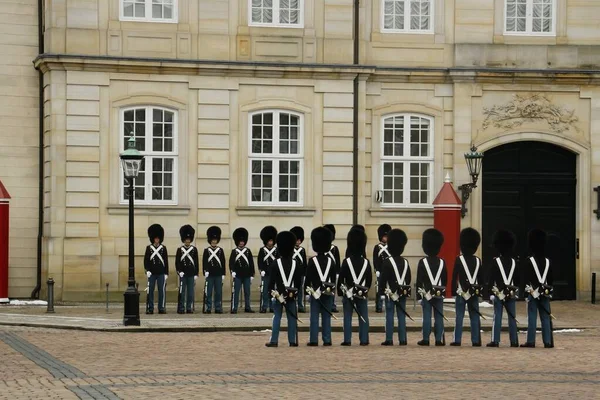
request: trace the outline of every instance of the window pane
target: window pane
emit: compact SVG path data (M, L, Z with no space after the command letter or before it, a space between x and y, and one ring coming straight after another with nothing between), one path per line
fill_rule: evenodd
M404 10L405 0L386 0L384 3L384 29L397 30L404 30Z
M153 109L153 118L154 122L162 122L163 120L163 115L162 110L158 109Z
M404 141L404 118L391 117L385 119L384 122L385 130L383 135L384 141L383 145L384 151L384 156L403 156L404 150L403 151Z

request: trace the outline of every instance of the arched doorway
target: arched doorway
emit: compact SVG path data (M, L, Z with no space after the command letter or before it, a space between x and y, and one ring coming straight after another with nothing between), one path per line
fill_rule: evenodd
M555 299L576 299L576 259L577 255L576 232L576 167L577 155L569 150L549 143L532 141L521 141L498 146L485 152L482 171L482 249L484 260L489 263L496 254L492 246L492 238L495 231L501 228L512 230L516 234L517 242L515 253L521 260L528 256L527 234L529 230L536 227L546 230L549 235L547 256L552 259L554 264Z

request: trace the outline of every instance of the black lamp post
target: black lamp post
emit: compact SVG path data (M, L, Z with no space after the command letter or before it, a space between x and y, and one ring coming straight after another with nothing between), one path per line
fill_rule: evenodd
M461 198L462 202L461 211L461 217L464 218L467 212L466 203L467 199L468 200L473 189L477 187L477 182L482 166L483 153L477 152L477 149L473 144L469 153L465 153L464 155L472 182L465 184L459 186L458 188L461 192Z
M133 134L132 132L128 143L128 148L120 156L125 178L128 182L129 212L129 251L128 286L124 294L124 317L123 321L124 325L133 325L140 326L139 301L139 293L135 284L134 247L134 179L138 176L144 156L137 151Z

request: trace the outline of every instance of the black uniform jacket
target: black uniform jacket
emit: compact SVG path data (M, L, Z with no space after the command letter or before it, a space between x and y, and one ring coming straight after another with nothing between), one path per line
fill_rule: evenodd
M390 257L383 262L380 280L379 292L378 295L381 296L385 294L385 290L388 285L392 292L397 292L400 284L397 279ZM398 275L401 279L403 274L405 263L405 259L401 256L392 258L396 264L398 271ZM410 266L408 262L406 264L407 269L404 281L404 285L410 285L412 279Z
M279 256L278 251L276 247L269 249L264 245L259 251L258 256L258 267L260 271L265 271L265 276L271 276L272 266L276 263L276 259L280 257ZM274 259L270 256L267 257L268 252L274 249L273 254Z
M176 255L176 269L178 273L183 272L185 277L190 277L195 276L199 274L199 269L198 252L196 247L191 244L188 248L185 245L178 248ZM183 256L185 251L189 251L189 255ZM188 250L191 248L191 251Z
M308 265L306 271L306 286L311 286L315 290L321 287L322 283L315 261L317 259L322 273L325 274L327 269L328 261L332 259L324 254L318 254L317 256L313 257L309 260ZM333 261L331 261L331 266L328 273L325 277L325 281L331 283L335 283L335 265Z
M241 248L237 247L232 250L229 260L230 271L236 273L236 277L242 279L255 276L255 267L254 263L253 256L250 249L246 247ZM236 260L237 254L239 253L235 250L237 249L241 250L247 259L247 262L242 255Z
M269 293L273 290L277 290L281 294L285 294L285 287L282 276L280 272L279 267L277 261L273 265L271 276L271 279L269 283ZM297 264L293 276L291 283L292 287L296 288L300 288L302 281L302 276ZM285 274L288 279L291 272L292 266L292 258L281 258L282 266Z
M435 256L436 257L427 257L420 260L418 264L417 271L417 279L416 281L417 289L422 288L427 292L427 291L431 292L433 285L426 270L423 260L427 258L433 278L435 279L437 275L438 271L441 266L441 261L442 261L439 257ZM446 266L444 261L443 266L443 270L441 274L440 281L437 286L447 286L447 271ZM421 299L422 296L417 292L417 299Z
M452 277L452 295L457 295L458 286L459 284L463 292L468 291L471 287L466 273L459 256L455 261ZM464 258L471 276L475 273L477 262L479 259L479 269L476 276L474 284L478 284L482 285L484 283L483 272L483 266L480 259L476 256L472 255L470 256L464 256Z
M210 277L216 277L225 275L226 271L226 263L224 254L224 250L218 246L214 248L212 246L204 249L203 256L203 273L208 272ZM210 250L214 251L217 250L217 254L218 260L214 257L211 258L211 254Z
M371 266L368 260L363 257L353 256L348 259L350 259L357 278L359 277L362 270L365 259L367 262L367 268L362 278L362 281L357 283L368 288L370 288L372 284L372 271ZM341 287L343 283L348 289L354 286L354 281L352 275L350 271L350 267L347 257L342 263L338 284L338 295L342 297L343 293Z
M487 285L488 291L490 295L493 294L492 290L495 285L501 293L506 287L500 269L495 257L489 265L489 277ZM511 257L499 257L502 264L502 267L507 278L509 278L511 267L512 269L512 263L514 259ZM515 261L515 270L513 274L512 280L507 284L511 285L518 286L520 281L520 277L519 264Z
M162 245L157 246L160 248L157 255L153 255L157 247L152 244L147 246L144 258L144 267L146 271L150 271L154 275L159 275L163 274L168 275L168 254L166 246ZM158 255L160 253L160 258Z

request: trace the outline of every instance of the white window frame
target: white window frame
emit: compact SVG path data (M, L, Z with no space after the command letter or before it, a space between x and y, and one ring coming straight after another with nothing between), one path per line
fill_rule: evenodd
M289 110L283 109L265 109L263 110L255 111L248 114L248 164L247 185L248 205L253 206L301 207L304 203L304 118L303 114ZM272 201L268 202L264 201L252 201L252 161L263 161L268 160L273 161L272 168ZM273 134L272 145L273 153L269 154L252 152L252 138L253 116L259 114L264 114L267 113L273 113ZM299 161L298 186L298 202L279 202L279 160L294 161ZM279 154L279 148L280 133L279 126L279 116L282 112L288 114L298 117L298 154Z
M248 0L248 26L263 27L290 28L304 28L304 0L299 0L299 7L298 24L285 24L278 22L274 22L279 20L280 0L273 0L273 22L269 23L265 23L253 22L252 17L252 0Z
M173 0L173 11L172 18L168 19L164 18L152 18L152 0L143 0L145 3L145 17L126 17L124 14L124 0L119 0L119 20L122 21L147 22L166 23L178 23L178 0Z
M380 161L379 165L380 177L379 182L382 194L381 208L424 208L428 209L432 207L433 197L434 179L435 175L434 170L435 165L434 160L434 133L434 128L435 118L429 115L417 113L395 113L385 115L381 117L380 140ZM404 164L403 177L403 203L386 203L384 191L384 164L387 162L400 162ZM428 203L410 203L410 162L429 163L429 178ZM425 157L406 156L410 153L410 123L411 117L423 118L429 120L429 134L428 141L429 155ZM385 155L385 120L394 117L404 117L404 143L403 156L389 156Z
M120 152L125 151L125 138L130 137L129 132L125 132L125 112L134 110L145 109L146 114L145 125L145 135L146 151L140 151L144 156L146 170L145 171L145 193L144 200L135 199L135 204L146 205L178 205L178 182L179 178L178 171L179 158L178 147L179 136L178 129L178 111L167 107L147 105L137 105L120 109L120 133L119 137L120 143ZM173 158L173 200L152 200L152 170L147 168L151 163L151 159L156 158ZM152 109L171 112L173 113L173 151L169 152L156 152L148 149L148 145L152 146L152 134L153 116ZM120 204L128 204L128 199L125 198L125 190L123 170L121 163L119 162L120 166L119 173L120 194L119 199Z
M508 1L504 0L504 8L503 12L504 16L503 27L504 35L511 36L540 36L551 37L556 36L557 10L557 0L552 0L552 15L551 32L533 32L533 0L526 0L527 4L526 17L526 29L524 32L508 31L507 26L508 14L507 16L508 8Z
M430 0L430 16L429 29L425 30L421 29L411 29L410 26L411 13L410 12L410 0L394 0L397 1L404 1L405 5L404 25L405 29L385 29L385 0L380 0L380 31L383 33L399 33L422 34L434 34L435 0Z

